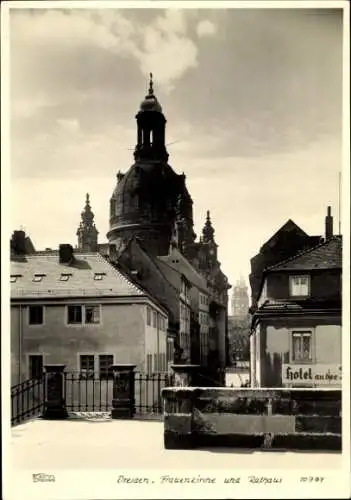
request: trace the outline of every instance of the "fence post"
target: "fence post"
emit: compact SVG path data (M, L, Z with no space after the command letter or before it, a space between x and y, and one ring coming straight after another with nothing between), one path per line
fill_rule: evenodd
M111 415L112 419L132 419L135 413L135 372L134 372L136 365L127 364L112 365L113 373L113 389L112 410Z
M185 387L194 386L198 385L197 381L200 369L200 365L186 364L172 364L171 367L174 373L174 386L178 386Z
M45 384L45 396L43 416L44 419L58 420L66 418L68 416L66 407L64 389L64 375L63 371L66 365L60 365L45 365L45 372L44 376Z

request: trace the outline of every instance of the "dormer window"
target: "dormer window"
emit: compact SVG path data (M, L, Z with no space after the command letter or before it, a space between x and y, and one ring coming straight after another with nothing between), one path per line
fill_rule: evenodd
M295 297L306 297L310 295L310 276L308 275L300 275L296 276L290 276L290 296Z
M15 275L11 275L10 277L10 281L11 283L15 283L16 282L18 278L22 277L22 275L17 274Z
M35 282L41 282L42 280L46 275L44 274L35 274L32 281Z
M94 276L94 280L95 280L99 281L103 279L103 277L107 274L105 273L95 273Z
M72 275L73 274L67 274L63 273L62 275L61 273L60 280L61 281L68 281L69 279Z

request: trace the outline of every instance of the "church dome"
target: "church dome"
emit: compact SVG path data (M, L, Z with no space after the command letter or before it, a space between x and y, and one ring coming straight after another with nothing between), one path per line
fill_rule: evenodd
M162 108L155 95L147 95L140 105L140 111L151 111L162 112Z

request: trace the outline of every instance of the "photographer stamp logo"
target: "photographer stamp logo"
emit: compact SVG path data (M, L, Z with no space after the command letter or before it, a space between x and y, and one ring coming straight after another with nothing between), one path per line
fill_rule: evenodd
M39 482L55 482L55 476L51 474L39 473L35 473L37 474L32 474L32 480L34 483Z

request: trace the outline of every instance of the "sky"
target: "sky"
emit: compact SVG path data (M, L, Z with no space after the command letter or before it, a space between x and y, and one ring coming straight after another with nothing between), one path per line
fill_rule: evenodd
M76 233L87 192L90 196L100 242L104 242L108 231L109 199L115 187L117 171L126 172L132 164L136 135L135 115L148 87L148 73L153 72L155 91L167 119L166 137L171 165L178 174L184 172L194 203L195 232L200 236L207 210L210 210L222 268L233 285L242 275L248 280L251 259L265 242L290 218L310 235L323 234L327 204L331 205L338 227L338 176L342 161L342 11L326 9L77 9L41 9L10 10L11 230L24 227L37 249L57 248L60 243L77 244Z

